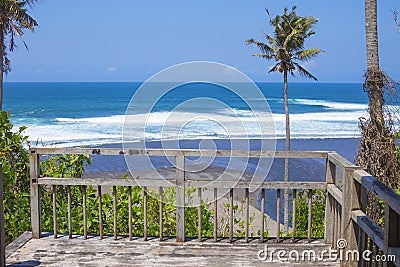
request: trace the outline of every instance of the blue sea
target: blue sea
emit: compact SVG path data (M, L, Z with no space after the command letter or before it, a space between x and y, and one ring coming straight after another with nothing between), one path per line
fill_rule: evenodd
M179 139L189 140L193 139L262 138L253 114L269 114L273 120L275 138L285 138L285 120L283 98L283 85L279 83L256 83L264 97L256 99L245 99L220 86L202 83L195 83L175 88L159 98L155 104L151 96L129 103L142 83L96 83L92 82L38 83L5 83L4 102L4 110L10 110L12 121L15 127L24 125L29 127L26 132L33 145L58 146L73 146L121 143L128 105L130 118L129 133L132 141L155 141L163 139ZM353 138L361 136L358 124L360 117L367 116L368 97L362 88L362 84L354 83L290 83L288 92L291 124L291 138L296 139L341 138ZM246 131L235 131L236 120L244 121ZM264 108L267 101L270 110ZM141 125L146 119L146 128ZM142 112L149 106L149 112ZM247 100L254 104L249 106Z

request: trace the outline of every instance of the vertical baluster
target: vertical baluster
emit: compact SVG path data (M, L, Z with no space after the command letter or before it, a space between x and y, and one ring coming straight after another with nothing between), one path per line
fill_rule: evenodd
M368 248L370 252L371 251L372 253L373 249L373 241L370 237L369 240ZM369 262L369 266L372 266L373 262L372 261L373 255L370 255L370 259L371 259Z
M277 209L277 216L276 235L276 241L277 243L280 242L280 219L281 201L281 189L277 189L277 201L276 205Z
M245 229L245 242L248 242L249 236L249 206L250 208L249 188L246 188L245 190L246 208Z
M202 195L201 188L198 188L198 197L199 201L198 214L198 241L201 242L202 240Z
M160 241L163 241L163 189L161 186L159 189L160 198L159 213L159 218L160 222L159 227Z
M143 190L143 195L144 211L143 210L144 216L144 241L147 241L148 237L148 225L147 208L147 187L144 187Z
M265 189L262 189L261 194L261 230L260 228L261 236L261 242L264 242L264 237L265 227L264 223L265 205Z
M181 155L176 156L176 242L185 242L185 185L185 156Z
M331 198L330 203L330 213L332 217L333 215L333 219L331 219L332 224L331 228L332 230L330 234L330 243L333 244L335 243L335 230L337 226L336 227L335 214L335 201L334 197L329 194L328 193L328 197Z
M234 217L233 208L233 188L230 189L230 194L229 198L230 202L230 206L229 213L230 211L229 220L229 242L233 242L233 215Z
M72 209L71 191L71 187L69 184L67 187L67 193L68 211L68 229L69 239L73 238L72 237Z
M217 230L218 232L217 226L218 218L217 214L218 215L217 211L218 207L217 198L217 188L214 188L214 241L217 242Z
M54 238L57 238L57 216L56 199L56 185L52 185L52 193L53 211L53 228Z
M295 242L296 230L296 224L297 206L297 190L295 189L294 188L292 192L293 194L292 211L292 240L293 244Z
M308 240L309 244L311 242L312 232L312 189L309 189L308 192Z
M103 239L103 224L102 207L102 193L101 186L98 186L98 203L99 221L99 227L100 239Z
M130 185L128 188L128 210L129 216L128 214L129 220L128 226L129 230L129 239L131 242L132 238L132 188Z
M117 240L117 193L116 186L113 186L113 190L112 194L113 198L113 206L114 220L113 224L114 228L114 240Z
M87 239L87 220L86 203L86 195L87 189L86 185L83 185L82 187L83 209L83 216L84 232L84 239Z
M342 227L343 227L341 222L342 220L342 206L339 202L338 204L338 223L337 221L338 225L338 238L336 239L341 239L342 237Z
M337 247L337 242L340 238L341 228L340 221L340 203L337 201L335 201L336 211L336 224L335 222L336 228L336 235L334 245L336 249Z

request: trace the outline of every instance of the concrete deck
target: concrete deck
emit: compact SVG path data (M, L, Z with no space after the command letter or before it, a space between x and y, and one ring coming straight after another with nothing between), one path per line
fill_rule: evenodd
M321 251L330 247L318 239L310 244L305 241L299 241L294 244L287 242L276 244L274 240L270 240L263 244L256 241L246 244L241 240L228 244L225 239L216 243L209 241L200 243L194 240L184 243L175 243L172 238L160 243L157 238L146 242L140 238L130 241L124 237L114 241L111 236L101 240L96 237L91 237L84 241L81 235L69 240L65 235L55 239L51 235L36 239L31 239L30 234L26 233L7 247L6 256L7 266L220 266L302 266L306 265L323 266L339 266L339 262L332 262L326 257L322 260L310 262L299 261L295 262L286 262L278 261L276 253L272 261L263 261L258 258L258 253L267 246L269 254L273 249L277 250L282 249L287 251L298 250L300 254L303 250L312 249L320 256Z

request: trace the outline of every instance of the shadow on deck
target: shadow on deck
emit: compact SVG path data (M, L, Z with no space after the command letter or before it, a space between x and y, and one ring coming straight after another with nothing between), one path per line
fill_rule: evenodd
M75 236L71 239L61 235L55 240L52 235L46 235L39 239L31 239L31 233L26 233L7 247L7 266L278 266L308 265L321 266L340 266L339 261L334 261L321 251L328 250L330 246L319 239L309 243L305 240L300 240L294 243L284 241L278 244L272 239L262 243L255 239L246 244L243 239L239 239L230 244L227 239L222 239L218 242L199 242L195 239L182 243L176 243L174 238L168 238L161 242L156 238L145 241L141 238L137 238L131 241L124 237L114 240L112 236L99 240L97 236L89 236L85 241L82 236ZM277 255L279 249L287 252L298 251L300 256L298 261L279 261ZM324 258L308 261L304 261L301 257L307 249L315 252L318 258L322 253ZM266 256L264 252L267 247L268 255L273 255L273 259L258 259Z

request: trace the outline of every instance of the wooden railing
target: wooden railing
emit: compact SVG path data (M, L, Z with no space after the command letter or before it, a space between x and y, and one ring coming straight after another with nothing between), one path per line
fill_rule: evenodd
M343 254L347 265L356 266L372 266L373 261L377 267L379 263L385 266L400 266L400 195L372 176L360 167L354 165L336 153L329 153L327 160L327 173L326 171L327 191L325 221L325 238L326 242L332 244L335 249L343 249ZM382 201L385 207L384 222L384 230L366 214L368 198L368 192L370 192ZM346 251L359 251L358 262L346 259ZM366 261L361 254L367 250L373 253L365 255L372 261ZM341 241L346 242L338 246Z
M71 203L70 186L82 186L83 192L83 208L84 238L87 237L86 212L86 186L93 186L98 188L100 215L102 208L101 193L101 186L107 186L112 187L114 218L114 237L117 238L117 208L115 186L122 186L130 188L138 185L136 179L84 178L57 178L40 176L40 155L65 154L127 155L138 156L161 156L176 157L176 180L166 180L144 179L140 180L140 186L144 187L143 193L144 223L144 240L148 239L147 202L147 187L159 188L161 197L165 187L176 187L176 242L185 242L185 187L194 187L198 189L198 197L201 203L201 189L211 187L214 191L214 241L217 241L217 189L224 188L229 189L229 230L228 241L233 242L233 225L234 221L233 208L234 191L238 189L245 189L245 230L244 241L249 242L249 189L258 186L261 190L261 210L265 211L265 189L275 189L277 194L276 208L277 212L276 235L275 239L278 243L281 239L280 232L281 190L292 190L292 242L295 242L296 232L296 207L297 193L301 190L308 190L308 215L308 241L311 242L312 236L311 222L313 194L313 190L321 189L326 191L325 221L325 229L324 236L326 243L332 244L333 248L338 248L336 243L342 239L347 242L345 250L356 250L360 252L375 245L386 255L395 255L397 261L385 263L399 266L400 256L400 195L395 192L364 171L359 167L354 165L335 152L317 151L256 151L222 150L215 151L209 150L128 149L126 150L110 148L32 148L30 152L32 236L39 239L41 235L40 193L40 185L53 186L53 216L55 237L57 236L56 199L56 186L66 186L68 194L68 214L69 234L72 238L71 215ZM267 181L258 183L242 181L231 183L225 181L215 182L210 185L210 181L185 179L185 157L192 156L240 157L259 158L261 156L271 158L326 158L326 182L277 182ZM384 230L366 215L367 191L375 195L383 201L386 206ZM129 198L129 236L132 240L132 202ZM160 239L163 240L163 205L160 201ZM265 242L264 229L265 231L264 216L261 216L260 226L260 241ZM201 227L202 223L201 208L199 207L198 223L199 227L198 236L199 241L203 241ZM353 260L341 262L345 265L354 266L358 264L364 264L361 258L359 263ZM101 215L100 217L100 239L103 234Z

